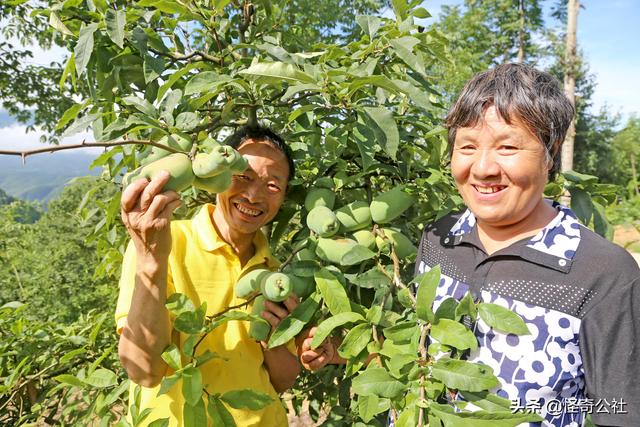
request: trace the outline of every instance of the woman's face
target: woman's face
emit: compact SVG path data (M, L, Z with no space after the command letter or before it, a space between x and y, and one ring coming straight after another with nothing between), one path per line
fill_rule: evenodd
M492 105L484 112L484 121L473 127L461 128L457 130L451 161L451 170L459 192L467 205L475 215L479 226L504 227L530 220L536 222L537 217L543 214L543 201L542 196L550 165L545 155L545 149L540 141L518 120L514 120L508 125L499 115Z

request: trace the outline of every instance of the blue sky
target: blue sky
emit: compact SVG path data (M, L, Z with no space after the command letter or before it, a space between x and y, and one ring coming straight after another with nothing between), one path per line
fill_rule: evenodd
M621 113L624 122L631 113L640 114L640 0L583 0L584 6L580 11L578 21L578 45L588 63L591 71L596 77L597 86L592 100L593 104L592 110L596 112L605 105L613 112ZM24 133L25 127L14 123L9 126L6 116L0 122L0 147L8 149L19 147L23 149L39 146L39 132ZM29 62L36 64L47 64L55 60L60 61L66 53L63 49L57 48L47 51L35 48L34 57ZM427 23L433 22L438 15L442 5L451 5L462 4L463 0L425 0L424 5L435 17L426 20ZM63 142L70 143L78 142L85 138L92 139L90 134L81 134ZM558 0L540 0L546 9ZM390 15L391 11L386 11L385 15Z

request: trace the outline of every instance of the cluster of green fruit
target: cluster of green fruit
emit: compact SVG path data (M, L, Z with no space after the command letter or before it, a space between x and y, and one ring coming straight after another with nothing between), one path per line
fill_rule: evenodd
M274 302L281 302L288 298L292 293L304 299L313 292L308 280L305 280L289 273L279 272L272 272L266 269L255 269L242 276L236 284L234 289L237 297L242 298L249 299L258 292L261 292L255 299L253 305L252 314L259 316L264 309L264 304L266 300ZM251 321L249 333L250 336L257 341L266 341L271 328L268 322L263 319Z
M317 180L314 189L307 194L305 201L305 207L308 212L306 222L309 229L317 235L317 240L312 239L316 256L327 262L339 265L351 265L345 255L355 252L360 247L389 254L392 247L396 255L401 259L415 254L417 250L409 238L396 229L381 227L396 219L414 203L414 198L404 191L404 187L400 185L375 197L370 204L363 201L354 201L333 211L336 196L331 187L333 182L329 177Z
M143 154L140 167L125 175L123 179L123 186L125 187L139 178L153 179L160 171L165 170L169 172L170 178L163 188L163 191L171 190L180 192L192 186L210 193L219 193L225 191L231 183L232 175L245 171L248 166L247 160L238 152L230 146L221 145L209 137L197 145L207 151L197 153L193 159L191 153L193 144L192 140L182 135L173 134L160 139L159 143L182 151L183 152L172 153L167 150L154 146Z

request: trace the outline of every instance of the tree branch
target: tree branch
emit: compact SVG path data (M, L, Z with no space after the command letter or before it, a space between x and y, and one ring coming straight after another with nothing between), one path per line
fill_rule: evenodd
M172 153L182 153L184 152L169 146L148 140L120 140L122 141L108 142L83 142L79 144L65 145L61 145L38 149L20 151L18 150L0 150L0 155L13 155L20 156L24 163L27 156L44 153L51 153L59 151L92 147L106 147L104 148L127 145L151 145L163 149Z

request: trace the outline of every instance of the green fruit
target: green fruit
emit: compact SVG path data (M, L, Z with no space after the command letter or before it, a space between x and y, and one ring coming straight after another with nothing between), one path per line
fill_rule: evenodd
M336 264L340 264L341 258L358 244L355 240L349 239L334 239L320 238L318 240L318 244L316 248L316 254L323 260Z
M250 322L249 335L252 338L257 341L266 341L269 335L271 329L271 325L265 320L261 318L262 319L257 320L253 320ZM257 296L253 302L252 314L259 316L264 309L264 305L265 299L263 296Z
M222 145L214 139L209 137L208 137L204 139L199 143L199 146L203 148L205 152L209 152L213 151L216 147L218 147Z
M174 153L139 168L124 177L123 182L125 186L140 178L154 179L160 171L165 170L170 173L170 178L163 188L163 191L171 190L180 192L192 185L195 177L192 171L191 165L191 161L186 154L178 153Z
M411 256L417 253L417 248L413 244L411 240L399 231L385 228L381 230L393 246L397 256L401 259ZM379 249L382 250L385 243L384 240L386 240L379 237L376 239L376 243L379 243Z
M217 175L213 176L209 178L200 178L196 176L193 183L194 187L208 192L209 193L215 194L224 192L231 184L232 180L232 176L231 171L227 170Z
M292 291L292 284L289 276L280 272L276 272L268 275L261 283L260 287L262 295L269 301L280 302L288 298Z
M315 290L315 281L313 277L302 277L290 275L292 286L292 292L297 296L303 299L307 297L312 294Z
M313 187L320 188L333 189L334 187L334 183L333 178L329 177L321 177L316 180Z
M370 206L371 214L374 223L383 224L390 222L401 215L405 211L414 203L414 198L403 191L404 186L398 185L391 190L383 193L374 198Z
M230 171L234 174L238 174L244 172L249 166L248 160L244 157L240 155L239 155L237 159L229 166Z
M369 230L360 230L353 233L354 239L361 245L368 248L368 249L373 250L376 248L376 238L374 234Z
M306 197L304 202L305 208L309 211L318 206L324 206L332 210L335 203L335 194L332 190L324 188L312 188L308 193Z
M363 201L356 201L342 207L336 211L335 215L346 231L353 231L368 227L372 224L372 219L369 205Z
M328 208L324 206L317 206L310 211L306 219L307 227L322 237L329 237L335 235L339 229L340 224L335 214Z
M231 164L232 164L237 160L240 155L232 148L228 146L217 146L209 153L198 153L193 162L193 170L195 175L200 178L209 178L219 174L229 169Z
M260 291L260 286L262 282L271 272L266 269L257 269L249 272L244 275L239 279L234 288L236 296L240 298L246 298L255 292Z
M185 152L189 152L193 144L192 140L176 133L171 135L162 137L157 143ZM152 146L148 154L141 159L141 164L146 165L156 161L169 155L171 152L155 146Z

